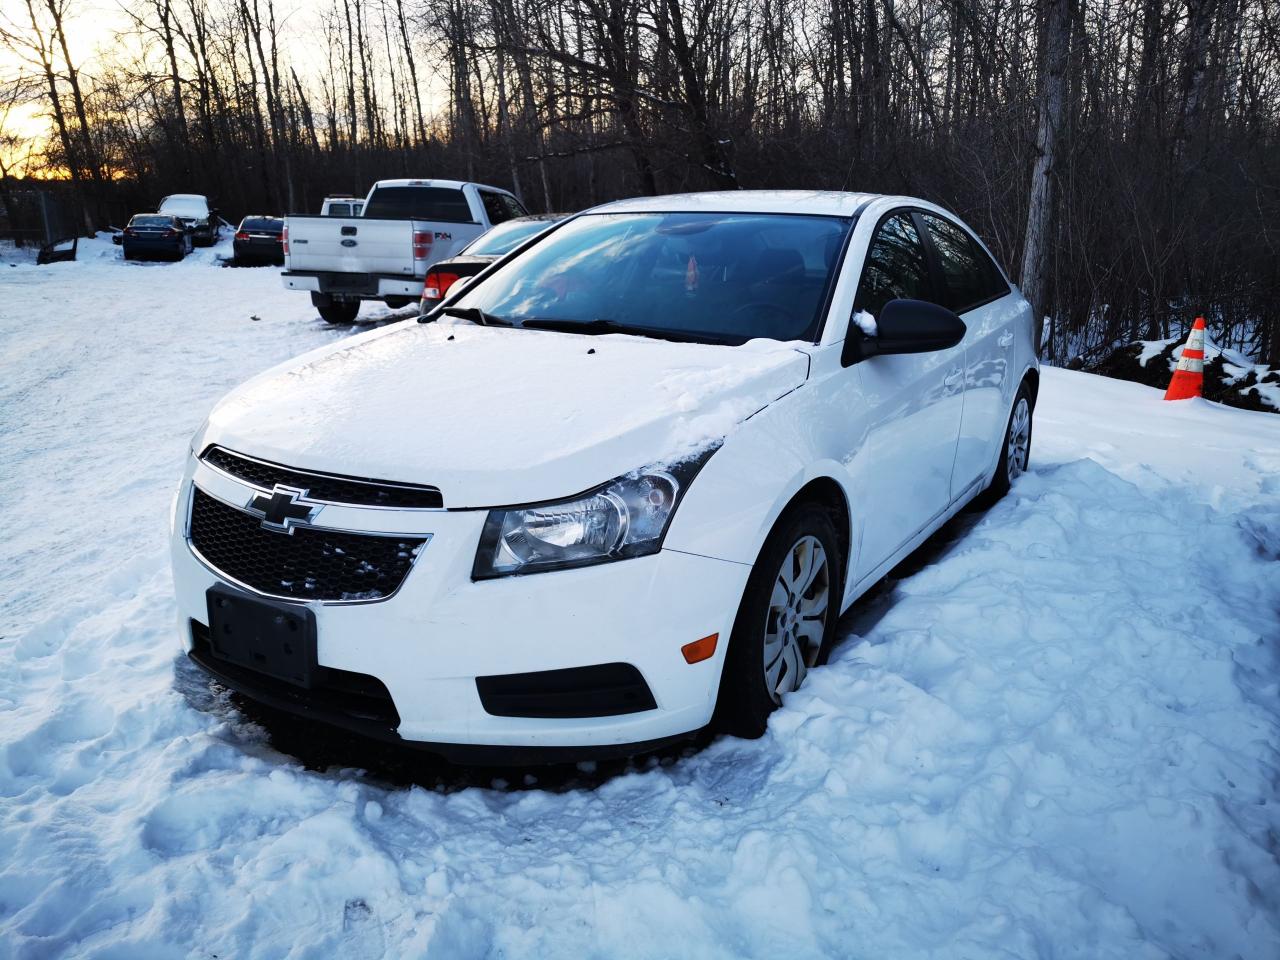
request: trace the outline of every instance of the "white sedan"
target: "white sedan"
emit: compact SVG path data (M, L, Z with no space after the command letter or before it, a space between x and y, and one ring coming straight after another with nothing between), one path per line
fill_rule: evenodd
M912 198L817 192L731 192L633 199L591 209L542 234L458 289L432 314L326 346L256 377L219 403L196 437L174 510L172 553L183 643L190 658L228 687L285 710L464 761L531 762L643 751L709 725L740 736L760 736L770 713L828 655L839 614L974 496L1002 493L1027 464L1038 378L1030 308L974 234L944 209Z

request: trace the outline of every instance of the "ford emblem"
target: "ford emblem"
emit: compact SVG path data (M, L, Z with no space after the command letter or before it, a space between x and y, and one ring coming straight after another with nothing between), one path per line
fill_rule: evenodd
M341 241L341 245L345 247L353 247L357 246L358 240L348 238Z

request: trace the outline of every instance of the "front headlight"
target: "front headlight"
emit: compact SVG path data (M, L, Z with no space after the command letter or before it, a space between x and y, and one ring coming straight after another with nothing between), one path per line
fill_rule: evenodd
M491 510L483 528L472 576L476 580L604 563L658 552L675 510L690 483L719 444L683 461L638 470L571 499L535 505Z

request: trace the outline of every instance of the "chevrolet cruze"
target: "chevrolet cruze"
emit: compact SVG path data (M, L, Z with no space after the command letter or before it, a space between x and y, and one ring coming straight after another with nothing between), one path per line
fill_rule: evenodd
M532 239L454 290L431 314L325 346L256 377L219 403L195 437L173 513L172 559L185 653L225 686L289 712L469 762L529 762L639 752L711 725L738 736L760 736L770 713L829 654L838 615L974 496L999 496L1027 465L1038 379L1030 308L974 233L944 209L912 198L817 192L729 192L633 199L591 209Z

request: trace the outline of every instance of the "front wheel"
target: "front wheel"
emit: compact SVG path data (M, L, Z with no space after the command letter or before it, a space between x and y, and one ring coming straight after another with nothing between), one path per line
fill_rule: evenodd
M839 611L843 581L843 565L834 524L828 512L816 503L807 503L786 513L767 539L754 566L736 618L722 674L714 724L724 732L746 738L759 738L766 730L768 715L781 704L782 696L800 687L809 669L826 661Z

